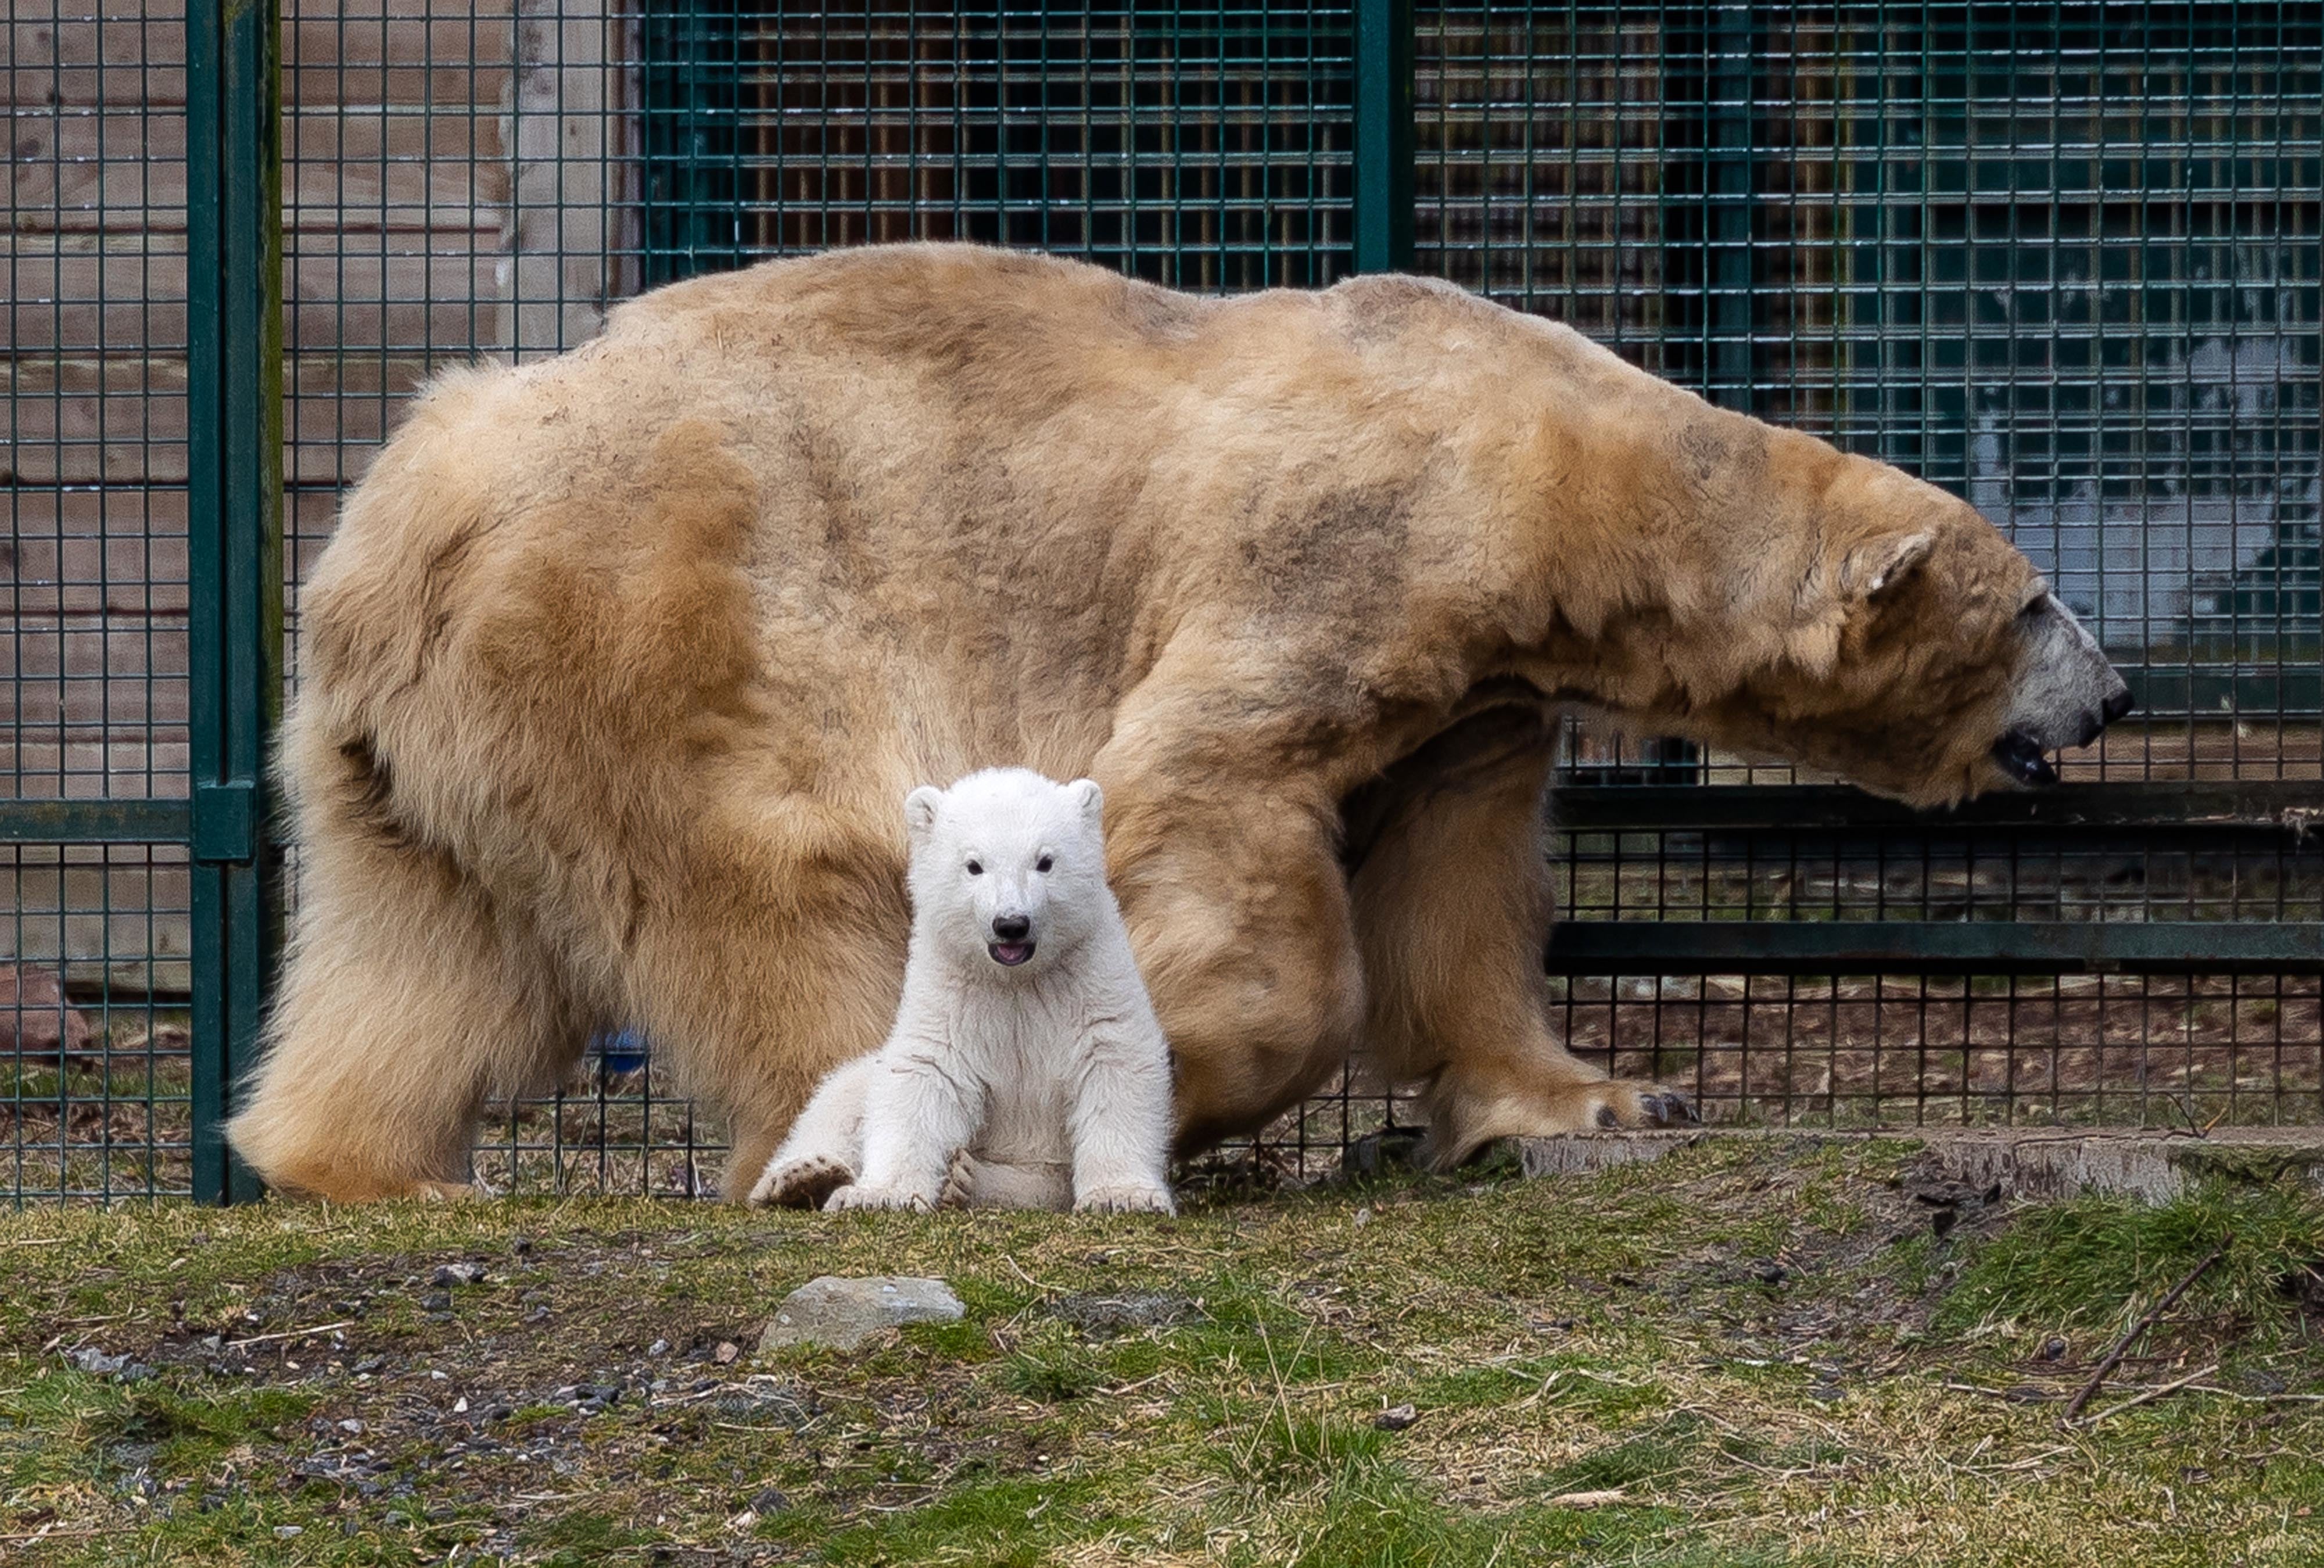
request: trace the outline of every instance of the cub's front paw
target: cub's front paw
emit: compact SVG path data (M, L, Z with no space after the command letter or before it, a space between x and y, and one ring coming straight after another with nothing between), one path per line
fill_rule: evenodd
M842 1160L822 1156L811 1156L770 1164L749 1195L749 1206L774 1206L813 1209L822 1207L832 1193L853 1181L856 1173Z
M1079 1194L1074 1205L1074 1213L1158 1213L1174 1216L1176 1210L1174 1198L1167 1188L1132 1183L1096 1186Z
M830 1194L824 1205L825 1212L862 1210L894 1210L928 1212L935 1207L932 1198L894 1187L872 1187L851 1184L839 1186Z

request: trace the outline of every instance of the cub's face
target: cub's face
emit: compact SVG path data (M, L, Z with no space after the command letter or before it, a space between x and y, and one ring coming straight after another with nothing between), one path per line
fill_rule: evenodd
M917 940L931 941L954 962L995 974L1039 973L1078 946L1104 917L1111 904L1105 881L1101 791L1093 780L1060 784L1024 769L1003 769L972 774L946 789L921 787L905 801Z

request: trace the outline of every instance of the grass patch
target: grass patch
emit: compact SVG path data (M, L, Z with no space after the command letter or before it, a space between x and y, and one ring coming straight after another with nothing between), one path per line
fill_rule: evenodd
M2032 1207L2017 1214L2006 1230L1975 1250L1935 1319L1942 1330L1995 1333L2015 1341L2061 1334L2119 1335L2218 1248L2225 1251L2172 1310L2175 1323L2197 1324L2217 1340L2231 1337L2271 1349L2303 1330L2301 1284L2324 1260L2324 1213L2314 1197L2288 1184L2256 1186L2207 1183L2166 1204L2148 1208L2096 1197Z
M626 1200L23 1213L0 1221L0 1560L40 1563L780 1563L1362 1564L2198 1564L2324 1561L2324 1404L2285 1396L2324 1393L2311 1309L2278 1283L2324 1237L2324 1204L2294 1188L2207 1188L2159 1210L2096 1201L1984 1214L1940 1237L1903 1177L1908 1148L1866 1144L1797 1154L1720 1145L1570 1183L1377 1179L1360 1189L1195 1198L1177 1222L1095 1222L1047 1214L777 1215ZM816 1275L899 1272L945 1277L969 1312L855 1351L752 1352L782 1295ZM2159 1342L2114 1373L2109 1401L2223 1360L2218 1388L2181 1390L2060 1440L2053 1416L2100 1347L2228 1231L2236 1243ZM87 1350L151 1369L135 1381L70 1366ZM484 1268L476 1284L435 1284L450 1262Z

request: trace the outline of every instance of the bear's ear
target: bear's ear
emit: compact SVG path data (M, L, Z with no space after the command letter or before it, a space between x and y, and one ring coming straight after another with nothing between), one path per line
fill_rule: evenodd
M1067 790L1074 798L1078 807L1084 819L1093 825L1102 825L1103 799L1101 787L1093 779L1084 778L1074 781L1066 786Z
M1844 558L1840 576L1842 595L1850 604L1869 601L1901 581L1927 558L1935 541L1934 531L1924 530L1909 533L1886 535L1856 546Z
M924 840L933 830L943 797L943 791L932 786L922 786L914 789L908 795L905 804L905 816L909 838L915 843Z

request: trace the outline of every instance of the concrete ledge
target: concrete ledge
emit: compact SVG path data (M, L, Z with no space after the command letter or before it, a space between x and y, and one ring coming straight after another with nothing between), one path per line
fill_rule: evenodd
M1914 1130L1889 1132L1712 1130L1628 1133L1590 1133L1515 1140L1524 1173L1529 1177L1583 1174L1661 1158L1673 1151L1707 1142L1748 1143L1805 1151L1838 1143L1889 1142L1918 1146L1947 1178L1980 1190L1997 1185L2013 1197L2052 1198L2092 1193L2166 1202L2201 1176L2255 1181L2293 1179L2324 1193L2324 1128L2218 1129L2207 1136L2163 1131L2048 1129L1976 1130Z

